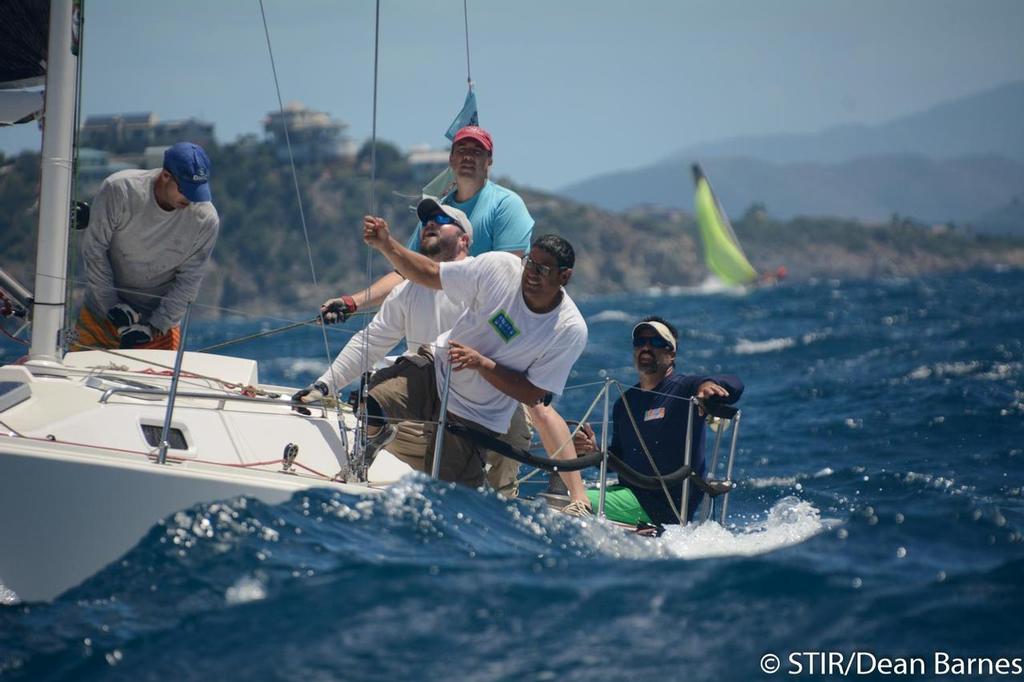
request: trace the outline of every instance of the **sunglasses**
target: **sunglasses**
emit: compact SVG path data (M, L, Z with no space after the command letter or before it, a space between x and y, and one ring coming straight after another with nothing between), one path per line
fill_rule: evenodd
M452 217L443 213L441 213L429 218L424 224L432 222L439 226L449 225L453 225L464 233L466 233L465 228Z
M446 225L453 224L458 226L457 221L452 217L444 213L440 213L430 217L427 222L433 222L438 225Z
M548 265L540 264L532 260L529 255L523 255L522 260L524 268L531 269L542 277L547 277L552 271L552 267ZM561 271L568 268L558 265L557 270Z
M653 349L672 349L673 347L671 343L660 336L650 337L643 337L637 336L633 338L633 348L641 348L646 345L650 345Z

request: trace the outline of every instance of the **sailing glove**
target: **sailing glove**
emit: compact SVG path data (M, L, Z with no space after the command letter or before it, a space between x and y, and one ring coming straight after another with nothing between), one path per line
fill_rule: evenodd
M153 329L147 324L132 324L126 327L122 327L118 329L121 349L130 349L142 346L152 341L154 334Z
M107 311L107 319L115 325L119 330L139 323L141 318L139 313L133 309L131 305L122 302L115 305Z
M334 324L340 322L345 322L351 315L357 311L358 307L353 298L346 295L339 298L327 300L321 308L321 314L325 324Z
M292 409L297 412L304 415L309 416L311 413L309 409L303 406L303 404L321 401L330 394L329 388L323 381L317 381L292 395L291 399L292 403Z

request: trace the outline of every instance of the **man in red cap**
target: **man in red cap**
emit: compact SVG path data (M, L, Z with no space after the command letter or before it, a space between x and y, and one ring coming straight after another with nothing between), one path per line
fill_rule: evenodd
M521 197L511 190L490 181L488 177L493 160L494 143L490 134L480 126L470 125L460 129L454 137L449 159L449 165L455 177L455 188L439 200L441 204L459 209L467 215L473 226L473 238L469 254L474 257L492 251L504 251L522 257L530 247L534 221ZM380 278L369 287L353 294L326 300L320 310L326 324L344 321L359 309L379 306L395 287L405 280L401 273L393 271ZM495 488L514 495L518 463L495 455L491 462L493 467L487 478ZM529 441L529 426L522 420L523 410L518 410L509 435L517 447L522 447L521 440ZM541 422L551 421L556 424L562 420L547 406L538 406L530 412L533 418ZM424 224L420 222L407 242L407 249L417 250Z
M489 180L488 176L493 160L494 145L491 135L480 126L465 126L456 133L449 158L449 164L455 177L455 188L439 200L442 204L450 205L464 212L474 227L474 237L470 255L475 256L491 251L507 251L521 257L530 246L534 221L521 197L514 192ZM327 300L320 309L327 324L344 321L358 309L378 306L397 284L403 281L402 275L396 271L383 276L366 289L354 294ZM406 244L413 251L418 247L422 222L416 228Z

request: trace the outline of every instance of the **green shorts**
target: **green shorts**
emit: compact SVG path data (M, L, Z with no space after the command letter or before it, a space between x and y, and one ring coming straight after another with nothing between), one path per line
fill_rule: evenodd
M609 520L632 525L641 522L649 524L653 523L636 498L631 489L621 485L613 485L606 488L605 503L605 515ZM598 508L600 491L595 489L586 491L595 514Z

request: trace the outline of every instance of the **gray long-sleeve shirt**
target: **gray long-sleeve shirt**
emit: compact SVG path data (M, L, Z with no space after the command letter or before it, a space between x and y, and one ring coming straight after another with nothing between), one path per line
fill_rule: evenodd
M94 200L91 221L82 241L81 248L88 287L84 303L98 319L103 319L110 308L120 302L129 303L154 329L164 332L180 322L188 301L195 299L218 235L219 217L211 202L194 203L183 209L165 210L155 201L154 184L161 170L122 170L108 177Z

